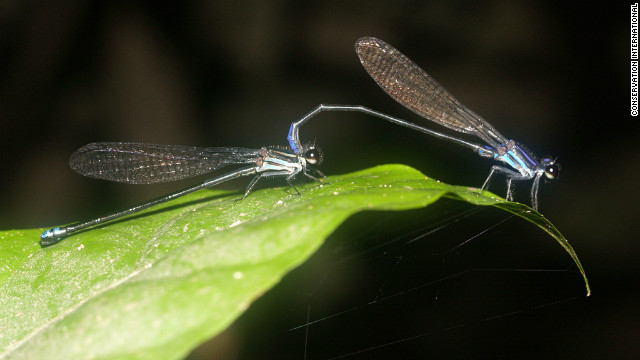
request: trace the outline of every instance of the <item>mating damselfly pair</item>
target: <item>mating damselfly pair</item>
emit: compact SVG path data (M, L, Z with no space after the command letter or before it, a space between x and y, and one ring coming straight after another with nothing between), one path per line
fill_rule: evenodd
M417 124L382 113L360 105L320 105L308 114L291 124L287 138L290 147L265 147L258 149L235 147L222 147L204 148L200 147L119 142L103 142L88 144L72 154L70 164L73 170L85 176L118 182L137 184L146 184L178 180L209 173L230 165L241 165L238 169L215 177L202 183L122 211L81 223L47 230L41 234L41 246L50 246L73 234L176 198L198 190L214 186L234 178L250 175L254 176L240 200L246 197L262 177L284 177L290 186L299 194L293 183L294 176L301 174L320 183L324 177L321 172L308 166L320 164L323 158L322 153L314 144L303 145L299 138L299 128L322 111L355 111L378 117L396 124L465 146L483 157L492 158L507 165L493 165L481 189L487 189L493 176L498 173L505 174L507 181L506 200L513 200L512 181L533 180L531 191L531 206L537 210L539 185L542 178L555 179L560 168L554 159L536 157L522 145L501 135L492 125L459 102L422 69L396 49L379 39L369 37L359 39L355 45L356 53L367 72L385 92L398 102L422 117L461 133L475 135L483 141L484 145L474 143L458 137L435 131Z

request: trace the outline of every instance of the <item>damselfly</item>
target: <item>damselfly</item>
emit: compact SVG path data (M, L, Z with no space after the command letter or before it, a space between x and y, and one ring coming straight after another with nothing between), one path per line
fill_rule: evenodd
M78 224L54 228L44 231L41 236L40 245L44 247L52 245L75 233L171 200L201 189L208 188L241 176L255 175L246 189L241 201L250 193L258 180L265 177L284 176L289 185L299 194L292 181L297 174L302 173L308 178L321 182L318 178L310 174L307 165L321 164L323 157L321 151L313 145L304 146L298 155L287 148L273 147L265 147L258 149L252 149L236 147L216 147L210 148L187 146L116 142L99 142L89 144L79 149L71 155L70 165L73 170L88 177L130 184L146 184L173 181L205 174L230 165L243 165L242 167L199 184L109 215ZM315 170L321 176L325 175Z
M365 69L384 91L399 103L421 116L458 132L476 135L488 145L481 145L453 136L435 131L405 120L393 117L360 105L320 105L313 111L291 125L288 136L290 147L297 153L304 151L299 139L299 127L318 113L324 111L358 111L384 119L393 123L468 147L483 157L492 158L508 165L509 167L494 165L481 189L487 189L493 174L504 173L507 179L507 187L506 200L513 200L512 181L534 180L531 189L531 203L534 210L538 208L538 191L541 178L555 179L559 172L559 165L554 159L548 158L539 159L522 145L501 135L492 125L459 102L422 69L392 46L376 38L366 37L358 40L355 45L355 49Z

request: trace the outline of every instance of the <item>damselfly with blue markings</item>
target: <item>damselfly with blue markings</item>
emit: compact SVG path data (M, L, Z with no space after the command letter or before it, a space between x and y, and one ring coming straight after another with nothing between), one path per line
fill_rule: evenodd
M459 102L422 69L400 52L385 42L372 37L358 39L355 45L355 49L365 69L384 91L398 102L420 116L456 131L477 136L488 145L476 144L463 139L429 129L405 120L396 118L360 105L320 105L313 111L291 125L288 136L289 143L293 151L300 153L304 150L299 139L299 127L318 113L324 111L356 111L375 116L405 127L460 144L471 149L483 157L492 158L502 162L510 167L494 165L481 189L487 189L494 174L499 173L506 174L507 186L506 200L513 200L512 181L533 180L531 191L531 204L534 209L538 210L538 192L540 181L543 176L547 179L556 179L559 172L559 164L553 159L547 157L539 159L522 145L501 135L492 125Z
M79 149L71 155L70 165L73 170L88 177L130 184L148 184L179 180L205 174L230 165L245 165L237 169L199 184L113 214L85 222L64 227L58 227L47 230L41 234L40 245L44 247L52 245L75 233L171 200L201 189L208 188L241 176L255 175L246 189L241 201L249 194L259 179L266 177L284 176L289 185L300 195L292 181L295 176L300 173L311 179L323 183L317 178L310 174L307 165L320 164L323 159L322 152L312 144L304 146L298 155L287 148L275 147L265 147L258 149L252 149L236 147L220 147L208 148L188 146L116 142L99 142L89 144ZM319 176L325 177L319 170L314 170Z

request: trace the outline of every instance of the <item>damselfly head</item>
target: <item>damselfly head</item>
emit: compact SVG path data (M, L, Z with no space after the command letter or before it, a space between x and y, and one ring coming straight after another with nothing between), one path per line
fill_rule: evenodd
M544 171L544 173L547 179L557 179L559 175L560 169L560 164L556 162L556 159L545 158L541 160L541 164Z
M321 149L317 147L316 148L315 142L312 144L306 145L304 148L304 157L307 163L313 165L317 165L322 163L323 159L323 153Z

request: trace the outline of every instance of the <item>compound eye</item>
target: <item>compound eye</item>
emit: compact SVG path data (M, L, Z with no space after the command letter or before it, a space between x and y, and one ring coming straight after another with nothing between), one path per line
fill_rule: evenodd
M559 167L555 164L549 164L551 165L547 165L544 170L545 172L545 176L549 179L555 179L558 175L559 171Z
M308 163L314 165L320 163L322 160L322 156L318 149L313 148L305 152L305 158L307 162Z

